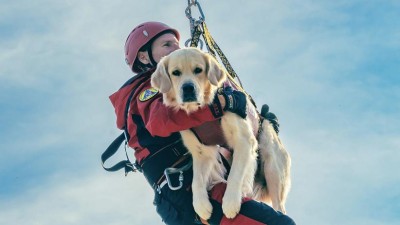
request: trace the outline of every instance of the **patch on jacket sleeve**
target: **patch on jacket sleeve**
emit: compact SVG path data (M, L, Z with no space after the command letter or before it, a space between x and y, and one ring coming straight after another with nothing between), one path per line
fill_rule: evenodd
M153 88L148 88L150 89L147 89L141 92L139 96L139 100L143 102L148 100L155 96L159 91L157 89Z

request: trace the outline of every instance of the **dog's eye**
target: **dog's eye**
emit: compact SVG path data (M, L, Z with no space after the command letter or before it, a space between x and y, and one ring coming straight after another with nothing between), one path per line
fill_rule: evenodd
M179 70L175 70L171 73L175 76L180 76L181 74L181 72Z
M194 73L197 74L201 73L203 70L202 69L197 67L197 68L194 69Z

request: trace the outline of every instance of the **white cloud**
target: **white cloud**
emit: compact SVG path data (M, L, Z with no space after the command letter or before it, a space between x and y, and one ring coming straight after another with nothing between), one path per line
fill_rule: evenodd
M100 224L162 224L160 218L157 214L151 200L153 197L153 192L141 174L131 174L124 179L122 172L117 174L100 173L96 172L90 174L83 172L78 176L69 174L56 174L46 181L37 181L42 183L38 183L34 186L24 191L23 195L14 198L5 202L0 202L0 224L20 224L43 225L57 224L60 225L79 224L84 225L93 223Z

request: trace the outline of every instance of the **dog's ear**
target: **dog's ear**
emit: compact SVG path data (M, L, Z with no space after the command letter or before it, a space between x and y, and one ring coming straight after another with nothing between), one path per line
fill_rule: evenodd
M224 81L225 81L226 77L225 71L223 69L219 64L217 60L212 56L211 55L206 53L205 55L206 67L206 73L209 80L214 86L220 86L220 83Z
M172 84L168 73L168 57L163 57L160 61L157 66L157 68L151 77L151 86L157 89L162 93L166 93L167 92L171 89Z

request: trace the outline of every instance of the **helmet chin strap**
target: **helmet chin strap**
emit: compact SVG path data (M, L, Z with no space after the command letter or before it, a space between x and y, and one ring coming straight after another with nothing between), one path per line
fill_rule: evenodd
M134 71L133 67L136 66L139 71L140 69L143 73L144 72L150 69L157 67L157 63L158 64L155 60L153 56L152 51L151 44L152 46L152 41L151 41L146 44L147 45L146 50L141 50L143 51L147 51L148 59L150 62L146 64L142 63L141 61L136 59L135 62L132 67L132 71Z
M152 64L148 63L149 64L145 64L138 60L136 60L134 64L133 64L131 69L133 70L131 71L135 71L135 67L137 71L144 72L152 68L153 68Z
M143 72L144 72L148 70L156 67L157 66L157 62L154 59L152 53L151 47L147 49L147 51L149 59L150 62L146 64L142 63L140 60L136 60L133 66L132 67L132 71L134 71L134 66L136 66L136 70L137 69Z
M157 65L157 63L154 59L152 53L152 49L150 46L147 50L149 58L151 63L147 64L148 66L149 64L150 68L152 67L156 67Z

